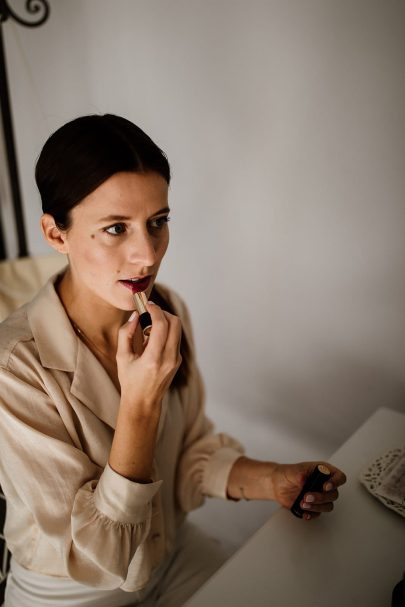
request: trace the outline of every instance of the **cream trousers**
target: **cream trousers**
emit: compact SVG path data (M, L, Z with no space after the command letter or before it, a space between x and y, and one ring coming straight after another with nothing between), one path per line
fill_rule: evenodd
M205 535L193 523L185 522L179 530L174 551L156 572L144 590L130 593L117 589L111 591L99 590L79 583L73 580L52 577L25 569L12 559L10 571L7 578L4 607L122 607L140 605L144 607L180 607L222 564L228 557L218 541Z

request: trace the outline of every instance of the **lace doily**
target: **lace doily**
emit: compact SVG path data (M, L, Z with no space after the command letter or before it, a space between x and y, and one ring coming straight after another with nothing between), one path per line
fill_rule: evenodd
M403 448L397 448L389 450L377 458L363 470L359 477L360 481L369 492L386 506L399 514L403 517L405 517L405 505L401 505L401 504L378 494L378 489L387 475L393 468L398 460L405 456L405 447Z

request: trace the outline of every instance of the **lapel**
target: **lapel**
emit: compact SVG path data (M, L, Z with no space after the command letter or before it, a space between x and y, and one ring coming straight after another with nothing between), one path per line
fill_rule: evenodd
M46 368L72 373L73 377L70 388L70 392L103 421L115 429L120 399L120 395L104 368L93 354L78 337L73 328L55 288L55 282L65 269L51 277L28 306L27 310L28 318L42 366Z
M78 341L78 347L77 362L71 389L72 394L82 402L98 416L102 420L115 430L120 402L120 395L105 369L94 355L76 335ZM159 440L162 432L166 415L168 403L168 391L162 401L162 409L158 429L157 440Z
M73 378L70 388L70 392L106 424L115 430L120 401L120 395L105 369L94 355L78 337L73 328L55 288L55 283L65 269L51 277L27 307L28 319L38 351L42 367L73 373ZM168 396L168 391L163 400L158 432L158 440L161 435L167 410Z
M77 356L73 380L71 386L71 393L90 409L99 418L115 430L120 401L120 395L105 369L94 355L80 339L75 333L78 344Z

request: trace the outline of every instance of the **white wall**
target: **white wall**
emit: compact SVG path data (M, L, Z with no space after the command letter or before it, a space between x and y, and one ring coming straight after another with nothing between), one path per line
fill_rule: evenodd
M263 450L242 420L247 417L263 431L275 429L326 453L332 452L371 412L382 405L405 410L405 250L404 167L405 69L404 2L392 0L293 0L289 1L191 0L154 1L50 0L52 14L45 26L32 30L7 22L5 31L18 151L31 254L46 252L38 227L40 205L33 178L33 164L47 136L66 121L81 114L114 112L136 121L168 154L173 169L171 247L160 278L182 292L192 309L201 367L206 378L210 413L244 438L253 454ZM268 456L280 457L283 445L269 439Z

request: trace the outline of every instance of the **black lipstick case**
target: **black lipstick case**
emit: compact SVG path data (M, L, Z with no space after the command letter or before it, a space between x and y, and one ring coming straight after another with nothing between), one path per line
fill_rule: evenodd
M318 492L323 491L323 484L331 477L331 473L327 467L321 464L319 464L311 474L305 483L304 487L299 494L290 510L294 515L300 518L303 518L304 513L308 511L302 509L300 504L305 494L309 492Z
M133 295L133 299L137 310L139 314L139 321L144 335L149 336L152 326L152 320L150 315L146 308L147 301L148 301L144 292L134 292Z

